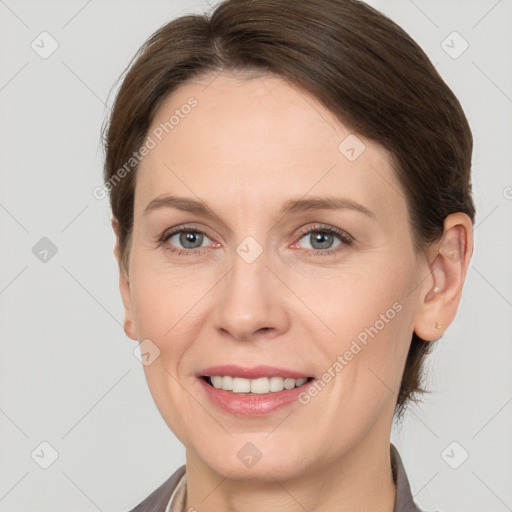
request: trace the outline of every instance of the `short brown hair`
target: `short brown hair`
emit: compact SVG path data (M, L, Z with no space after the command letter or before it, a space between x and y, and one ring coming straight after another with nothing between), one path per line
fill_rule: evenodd
M474 223L475 210L471 194L470 172L473 140L469 125L459 102L422 50L405 31L377 10L358 0L226 0L216 7L212 14L182 16L164 25L147 40L128 67L104 132L106 156L104 174L105 184L109 183L110 199L113 215L119 224L118 240L120 252L121 270L127 274L132 229L137 163L133 162L124 178L112 187L112 179L143 143L156 112L167 96L189 80L211 72L259 70L279 76L315 97L353 131L377 142L387 149L407 202L416 250L420 252L441 237L445 217L454 212L465 212ZM399 393L395 413L401 416L407 403L426 391L421 386L423 362L432 345L413 334Z

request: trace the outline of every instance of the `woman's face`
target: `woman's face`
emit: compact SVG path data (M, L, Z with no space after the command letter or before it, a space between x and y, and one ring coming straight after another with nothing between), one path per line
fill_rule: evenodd
M149 131L152 140L137 172L133 235L128 280L121 278L128 336L141 341L148 384L163 418L187 448L187 456L230 478L269 478L269 474L284 479L334 463L357 446L388 446L392 417L423 288L418 284L427 276L427 265L414 252L406 202L385 150L371 141L356 137L315 99L274 76L243 78L221 73L180 87L160 108ZM229 388L235 381L235 391L213 388L204 376L216 376L215 384ZM313 379L292 390L293 377Z

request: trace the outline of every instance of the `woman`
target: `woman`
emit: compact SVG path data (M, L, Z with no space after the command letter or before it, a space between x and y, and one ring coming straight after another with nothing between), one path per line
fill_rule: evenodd
M423 359L456 315L473 246L472 225L475 215L470 182L472 135L461 106L418 45L397 25L364 3L354 0L227 0L209 16L184 16L163 26L144 45L129 68L117 96L106 133L105 186L110 192L127 336L140 342L148 385L164 420L186 447L186 463L134 511L325 510L417 511L399 454L390 441L391 423L420 392Z

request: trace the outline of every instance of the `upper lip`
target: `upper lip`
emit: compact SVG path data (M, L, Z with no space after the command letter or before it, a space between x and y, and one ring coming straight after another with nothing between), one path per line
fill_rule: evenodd
M307 378L312 376L299 371L284 368L267 366L262 365L250 367L244 367L236 365L219 365L206 368L200 371L196 374L198 377L207 376L229 376L250 379L255 379L265 377L303 378Z

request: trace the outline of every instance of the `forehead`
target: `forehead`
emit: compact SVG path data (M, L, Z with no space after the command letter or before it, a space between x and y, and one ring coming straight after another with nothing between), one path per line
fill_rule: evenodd
M316 195L326 193L344 195L378 209L401 200L400 187L391 166L388 152L380 145L355 134L315 98L278 77L270 75L237 75L222 73L184 84L166 99L157 112L148 133L157 144L142 161L137 176L136 209L141 209L153 198L166 193L195 195L207 200L230 201L235 205L249 205L258 200L269 206L282 202L284 196L301 196L311 192Z

